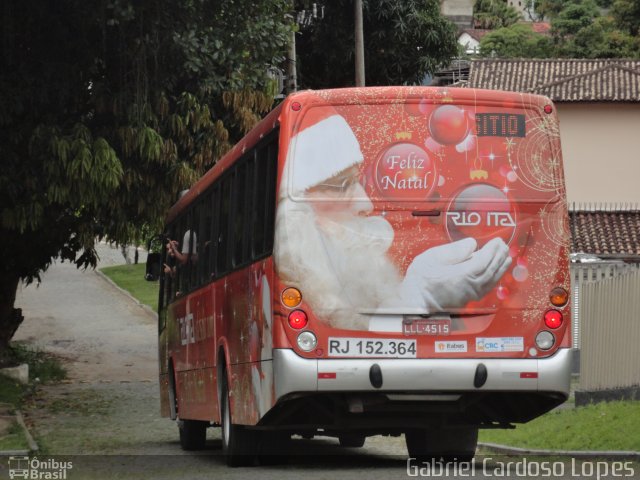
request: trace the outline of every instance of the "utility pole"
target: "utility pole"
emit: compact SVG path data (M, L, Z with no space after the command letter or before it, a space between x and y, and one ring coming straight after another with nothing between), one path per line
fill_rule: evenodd
M363 21L362 0L354 0L355 18L355 87L361 87L365 86L365 74L364 51L363 26Z
M287 84L286 93L292 93L297 91L296 51L296 32L292 30L289 46L287 77Z

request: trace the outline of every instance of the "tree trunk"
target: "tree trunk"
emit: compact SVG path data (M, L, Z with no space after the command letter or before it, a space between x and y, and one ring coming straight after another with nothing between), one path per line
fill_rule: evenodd
M24 319L21 309L14 308L17 289L21 278L8 275L0 275L0 366L5 366L9 364L11 360L9 343L13 336Z

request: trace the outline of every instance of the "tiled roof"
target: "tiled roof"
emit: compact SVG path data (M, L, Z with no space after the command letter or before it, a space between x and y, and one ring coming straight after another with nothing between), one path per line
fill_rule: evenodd
M550 32L551 26L549 22L533 22L532 24L531 22L532 30L536 33L545 34L549 34Z
M468 87L477 88L517 91L545 95L558 102L588 102L595 101L618 102L640 102L640 60L596 59L478 59L471 62Z
M570 211L571 253L583 253L606 257L616 256L621 257L629 257L640 256L640 210L613 210L609 211L599 210L578 210Z
M465 29L460 32L459 38L464 32L476 40L479 41L487 34L493 30L487 29Z

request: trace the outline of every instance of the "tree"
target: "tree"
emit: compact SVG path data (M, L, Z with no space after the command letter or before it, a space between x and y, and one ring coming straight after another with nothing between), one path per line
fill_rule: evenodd
M638 39L633 37L617 28L617 23L610 17L598 17L592 23L582 28L569 40L563 45L562 52L566 56L578 58L582 57L587 58L640 58L640 52Z
M612 9L612 15L602 16L597 5L594 0L570 0L551 20L551 29L555 44L555 55L563 57L582 58L609 58L640 57L639 39L633 35L633 9L627 9L630 5L624 0L617 0ZM614 15L623 15L619 19Z
M241 1L187 0L179 3L166 0L77 0L23 2L6 0L0 13L3 30L0 70L0 141L2 168L0 175L0 237L4 246L0 271L0 363L7 360L8 343L22 320L21 312L14 307L16 289L21 281L32 282L57 258L85 268L96 264L95 236L122 243L137 241L143 224L156 229L178 191L188 186L230 147L230 142L246 131L271 105L273 92L266 77L267 66L278 63L289 37L288 0Z
M627 31L630 35L637 36L640 32L640 1L636 0L615 0L612 5L611 14L619 27L623 30Z
M476 28L485 29L494 29L508 27L522 20L522 16L514 7L509 5L504 0L476 0L474 7L474 23Z
M566 40L583 28L588 27L596 18L600 16L598 8L593 0L586 0L578 1L574 0L563 7L551 21L552 33L556 40L560 43Z
M481 55L487 56L495 54L499 57L538 58L545 58L551 56L553 51L553 44L550 37L534 32L529 24L516 24L509 27L501 28L488 33L481 39L480 46Z
M419 84L427 73L431 73L457 55L454 25L440 14L439 2L435 0L415 0L399 2L392 0L368 0L363 3L363 13L366 81L367 85ZM301 26L297 41L300 84L308 88L323 88L349 86L354 85L354 12L352 0L319 1L324 16ZM299 2L298 7L303 8L305 2Z

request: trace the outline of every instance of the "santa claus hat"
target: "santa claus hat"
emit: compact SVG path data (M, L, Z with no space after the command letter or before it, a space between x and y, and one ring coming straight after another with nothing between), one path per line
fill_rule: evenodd
M344 118L331 107L316 107L307 111L297 132L292 138L285 168L284 174L290 186L290 193L300 193L329 179L348 168L363 162L363 156L358 142L352 130Z

